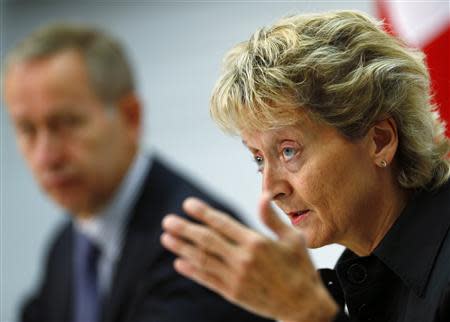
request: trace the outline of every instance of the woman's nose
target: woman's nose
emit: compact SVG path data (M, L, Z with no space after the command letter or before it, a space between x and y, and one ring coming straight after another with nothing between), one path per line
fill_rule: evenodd
M278 167L274 167L266 166L263 171L263 192L270 195L272 200L276 201L282 199L291 194L292 188L284 171Z

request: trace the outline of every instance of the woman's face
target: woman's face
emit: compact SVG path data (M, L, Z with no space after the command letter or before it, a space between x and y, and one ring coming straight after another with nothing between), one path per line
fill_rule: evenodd
M252 153L263 178L263 192L269 193L275 202L289 217L293 225L302 230L305 236L308 247L314 248L333 243L348 244L347 239L364 233L370 226L371 216L376 208L377 199L376 170L376 166L371 157L373 146L367 136L355 142L345 139L335 128L313 121L305 115L301 123L297 125L266 131L243 131L241 135L244 143Z

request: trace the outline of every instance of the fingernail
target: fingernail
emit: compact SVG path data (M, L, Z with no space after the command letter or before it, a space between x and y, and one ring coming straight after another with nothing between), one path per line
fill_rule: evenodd
M168 246L170 245L171 237L168 233L164 233L160 236L160 240L162 244Z
M166 216L165 216L162 222L162 227L167 229L168 228L173 228L176 224L178 220L176 216L174 215L168 215Z
M185 200L183 203L183 208L188 209L192 211L197 211L201 209L204 205L204 203L200 200L198 198L192 197L190 197L186 199Z

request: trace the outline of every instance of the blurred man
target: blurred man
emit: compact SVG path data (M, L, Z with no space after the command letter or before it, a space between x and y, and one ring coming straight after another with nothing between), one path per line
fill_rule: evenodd
M139 136L141 125L141 106L135 91L132 73L121 46L107 35L88 28L63 25L54 25L33 33L9 53L5 67L4 80L5 101L16 130L18 145L41 188L70 215L71 220L59 232L50 247L42 282L37 292L25 305L22 314L22 321L57 322L136 322L140 321L171 322L258 321L259 319L241 310L177 274L172 267L173 257L159 245L161 219L167 212L179 213L182 201L189 195L195 195L223 208L200 190L155 159L139 151Z

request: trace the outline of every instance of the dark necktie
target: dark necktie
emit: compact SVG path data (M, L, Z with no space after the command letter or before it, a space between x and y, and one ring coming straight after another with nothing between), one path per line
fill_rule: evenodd
M99 322L100 318L100 298L98 288L98 282L97 265L100 252L96 245L84 235L75 231L74 267L74 271L73 316L72 322Z

